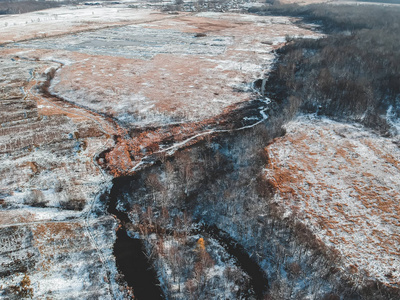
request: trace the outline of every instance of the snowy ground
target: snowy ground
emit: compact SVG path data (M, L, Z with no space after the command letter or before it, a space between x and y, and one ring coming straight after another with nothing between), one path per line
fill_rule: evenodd
M400 233L399 229L400 221L399 201L400 179L399 164L400 152L397 139L383 138L356 124L345 124L323 119L305 116L287 124L287 135L278 139L266 148L270 161L267 167L265 177L277 191L275 201L285 208L287 216L291 214L308 225L321 240L340 251L351 273L364 272L368 275L390 285L398 286L400 275L400 251L399 247Z
M141 10L124 7L83 6L66 6L64 7L56 8L28 13L19 15L8 15L0 17L0 25L1 31L0 40L0 44L30 39L66 34L110 26L129 24L140 22L147 22L161 18L165 18L165 15L149 10Z
M131 169L132 160L140 158L129 153L124 146L127 142L121 138L117 141L112 137L130 138L126 130L94 111L106 113L131 126L155 125L204 120L230 110L230 106L252 98L251 83L268 72L274 58L273 50L285 42L285 35L317 35L312 32L298 27L288 18L250 16L235 14L205 13L194 15L183 13L172 15L150 10L140 10L123 7L79 6L53 9L25 14L0 16L0 43L4 45L0 50L0 114L1 118L0 139L0 215L1 263L0 297L18 296L22 287L37 297L74 298L97 298L123 297L117 286L115 262L111 253L116 223L113 218L105 215L105 207L100 208L101 213L94 215L92 211L100 205L98 195L110 187L112 176L100 169L96 162L97 155L118 142L122 152L110 152L123 170ZM135 155L157 147L150 143L162 140L160 131L153 130L134 138ZM167 130L171 136L195 136L205 124ZM49 79L56 72L49 90L62 99L43 94L41 88ZM217 279L223 268L214 267L209 270ZM146 141L146 150L140 141Z
M115 280L116 270L114 260L110 252L115 238L114 234L115 220L110 216L92 220L89 217L97 195L110 184L111 177L102 172L93 162L93 157L110 142L107 133L112 131L111 126L89 113L65 103L60 103L39 93L39 87L45 83L49 71L59 66L55 63L21 59L6 56L0 58L0 81L0 115L1 119L0 136L0 276L0 299L33 295L35 298L56 297L88 298L92 296L107 298L111 294L120 295Z
M146 12L151 21L145 19L145 12L132 10L131 17L137 19L133 25L129 25L95 30L57 37L33 40L8 45L18 55L64 62L66 65L57 74L51 89L56 94L75 103L116 117L122 122L133 125L156 125L190 121L199 121L219 114L231 105L251 99L251 83L268 72L275 57L272 51L284 42L286 35L292 36L299 35L317 37L316 33L299 27L293 24L294 20L283 17L265 17L227 13L202 13L191 15L184 13L173 15Z

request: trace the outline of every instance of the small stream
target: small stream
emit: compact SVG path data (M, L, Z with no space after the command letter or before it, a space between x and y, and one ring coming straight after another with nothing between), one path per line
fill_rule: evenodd
M166 299L160 287L160 283L151 262L144 253L144 244L143 240L129 237L124 225L131 222L127 214L117 209L117 201L119 192L123 190L123 186L128 186L131 179L129 177L114 179L114 185L110 193L110 199L108 212L116 216L123 225L117 232L117 238L114 247L114 254L119 272L124 275L124 279L133 290L135 298L140 300L155 299ZM205 234L215 239L226 251L230 255L235 259L237 266L241 268L250 278L250 285L257 299L263 299L263 296L269 287L267 278L265 274L258 264L250 257L246 250L226 233L214 225L203 225L189 233L194 234ZM173 235L173 231L166 231L165 234L169 235Z
M117 204L117 192L121 184L125 182L127 178L123 178L123 180L115 183L110 193L110 197L108 209L109 213L116 216L123 226L117 231L117 238L114 245L113 253L116 259L117 267L120 273L124 275L124 278L129 287L133 289L135 299L140 300L159 300L166 299L160 287L160 283L157 277L157 274L152 265L152 263L145 254L144 244L142 240L129 237L124 225L130 221L126 213L118 210L116 206Z
M153 299L155 300L160 299L164 299L163 293L159 286L159 282L157 278L157 275L150 262L144 253L144 245L142 240L129 237L125 229L122 228L117 231L117 239L114 245L114 249L113 253L116 258L116 261L119 272L123 274L124 278L128 285L133 288L135 299L142 300Z

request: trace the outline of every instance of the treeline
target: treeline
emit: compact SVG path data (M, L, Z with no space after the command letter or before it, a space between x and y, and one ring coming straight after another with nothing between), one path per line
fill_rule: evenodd
M347 30L351 31L363 29L392 28L399 28L399 18L400 8L394 7L363 5L335 5L317 4L304 6L300 6L296 4L283 5L275 4L270 6L260 7L254 7L249 9L250 13L269 15L301 17L305 21L322 25L323 30L328 33L339 33ZM303 20L298 23L303 23Z
M310 39L292 39L288 37L288 42L286 46L278 50L279 57L275 69L270 76L267 84L266 93L271 98L282 101L296 101L302 111L311 113L316 112L325 115L359 121L368 126L378 130L383 134L389 134L391 120L400 117L400 40L397 33L400 28L400 9L393 7L363 6L332 6L314 5L303 7L292 5L284 6L274 5L263 9L257 13L288 15L301 17L306 21L319 23L325 32L330 34L326 37L318 40Z
M396 4L400 4L400 0L358 0L358 2L362 2L379 3Z
M0 15L11 14L18 14L47 9L57 7L59 7L67 3L70 3L70 1L65 2L57 1L1 1L0 4Z

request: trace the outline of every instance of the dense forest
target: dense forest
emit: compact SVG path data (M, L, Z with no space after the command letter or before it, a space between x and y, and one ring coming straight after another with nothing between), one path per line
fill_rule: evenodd
M297 104L303 112L316 113L349 120L358 121L369 127L373 128L386 135L395 132L392 123L396 121L400 114L399 106L400 96L400 41L397 36L400 28L400 9L395 7L363 6L329 6L317 5L305 6L289 5L285 6L273 5L260 10L256 9L250 10L262 14L288 15L300 17L306 21L321 25L322 30L329 34L324 38L316 40L287 37L287 42L286 46L278 50L278 61L275 69L269 77L266 93L269 97L283 101L289 99Z

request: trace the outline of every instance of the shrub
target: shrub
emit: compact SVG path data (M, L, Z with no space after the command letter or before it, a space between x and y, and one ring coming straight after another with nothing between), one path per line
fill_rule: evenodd
M47 202L45 199L44 195L42 192L42 191L34 189L28 192L24 199L24 204L29 205L35 207L45 207Z
M28 298L32 299L33 297L33 288L31 288L31 281L28 275L27 276L26 272L22 280L19 285L10 287L12 293L18 296L18 298Z
M67 199L60 201L60 206L62 209L69 210L79 211L83 210L84 207L86 202L84 199L71 199L67 198Z

